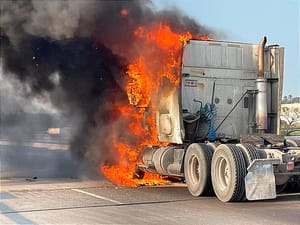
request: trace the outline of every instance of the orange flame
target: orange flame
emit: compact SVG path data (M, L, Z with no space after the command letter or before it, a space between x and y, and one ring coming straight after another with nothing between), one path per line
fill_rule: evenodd
M116 149L117 159L115 164L104 164L100 165L100 170L104 176L117 185L131 186L167 183L158 175L146 173L143 179L134 179L133 174L139 161L139 155L145 146L154 145L162 145L158 140L155 125L155 113L157 92L162 83L163 79L167 79L178 87L180 82L181 54L182 48L192 36L189 32L181 34L173 32L169 26L162 23L146 27L144 26L139 27L134 31L137 55L128 66L127 71L127 79L126 90L130 105L139 106L136 108L129 105L117 105L116 108L121 114L123 119L129 121L123 131L127 133L122 138L113 136L112 147Z
M158 184L167 183L167 181L161 179L159 175L152 174L146 173L143 179L132 179L135 171L136 165L139 161L138 157L140 152L144 146L153 143L152 140L151 132L148 132L146 128L142 125L143 117L143 112L146 110L142 108L135 108L130 105L116 105L115 107L117 111L121 114L123 118L127 119L128 121L125 132L131 132L129 133L132 137L139 138L135 144L129 143L129 140L125 140L121 142L119 137L118 139L114 133L112 141L112 147L116 150L117 158L117 162L112 165L106 165L104 164L100 165L100 170L102 174L112 182L119 185L132 187L142 185L151 185ZM128 139L128 135L123 135L127 136Z
M213 39L206 35L202 35L197 38L195 39L206 41L212 41Z
M124 8L120 10L121 17L122 15L123 17L127 16L129 12L128 11L128 10Z
M163 78L166 77L177 86L179 85L179 71L181 60L181 51L182 45L186 44L187 41L192 38L192 35L188 32L184 34L177 34L171 31L170 27L164 24L160 24L152 27L138 27L134 33L137 38L137 42L141 45L143 49L133 63L129 64L127 73L129 78L126 88L129 101L131 104L146 107L149 103L153 96L150 95L157 94L152 90L157 90Z

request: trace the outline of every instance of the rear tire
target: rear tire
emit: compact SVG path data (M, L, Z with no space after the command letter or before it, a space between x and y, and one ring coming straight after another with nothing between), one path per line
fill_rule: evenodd
M236 145L228 144L229 145L222 144L216 148L212 160L211 174L212 178L212 183L214 191L219 200L223 202L238 201L243 200L245 191L245 184L244 179L246 175L246 165L243 154L240 149Z
M279 194L283 192L286 188L288 183L287 182L285 183L280 185L276 185L276 194Z
M260 159L261 158L258 152L254 146L250 144L237 144L237 145L240 149L242 152L243 153L246 164L246 169L250 165L252 161L256 159Z
M243 154L246 166L247 169L252 162L252 161L256 159L260 159L261 158L259 153L253 145L247 143L245 144L237 144L240 150ZM246 196L246 192L243 197L243 200L247 200ZM246 173L247 175L247 170Z
M184 160L184 174L187 186L189 191L193 196L208 195L212 193L212 189L210 169L211 165L212 155L212 151L204 144L192 143L188 148Z
M218 145L218 144L211 142L206 143L206 145L211 149L212 153L214 152Z

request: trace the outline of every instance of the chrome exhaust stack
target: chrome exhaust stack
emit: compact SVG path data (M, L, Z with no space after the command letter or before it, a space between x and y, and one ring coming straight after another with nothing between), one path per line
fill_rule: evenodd
M268 129L267 118L267 79L265 78L264 71L264 51L267 40L268 39L264 36L260 42L258 48L258 72L256 82L256 87L258 91L256 99L256 112L257 132L259 133L263 133Z

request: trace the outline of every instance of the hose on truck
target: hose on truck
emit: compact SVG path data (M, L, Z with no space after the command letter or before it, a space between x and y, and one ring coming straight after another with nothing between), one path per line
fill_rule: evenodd
M206 103L204 107L201 109L200 110L200 117L204 118L205 121L207 121L208 127L208 140L211 141L215 141L216 137L216 133L213 127L213 121L215 118L217 113L216 108L214 104Z
M207 103L203 106L202 102L194 99L194 101L200 103L200 107L199 112L198 110L196 114L199 115L199 119L196 121L196 125L194 133L194 138L200 137L199 130L200 132L200 122L203 121L207 122L208 128L208 134L207 136L209 141L215 141L216 137L216 133L213 127L213 122L216 116L217 112L216 108L214 104Z

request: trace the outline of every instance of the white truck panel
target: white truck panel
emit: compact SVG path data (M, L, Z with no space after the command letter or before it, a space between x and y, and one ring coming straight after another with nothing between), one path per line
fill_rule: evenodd
M235 107L228 117L218 129L216 134L220 137L225 136L231 138L239 138L241 134L247 134L249 130L248 123L248 115L249 111L247 103L247 95L243 95L249 90L257 90L256 81L258 70L258 45L256 44L214 41L208 41L190 40L183 49L182 66L181 71L182 77L180 90L175 90L166 102L161 96L157 114L157 128L159 140L163 142L177 143L178 144L183 142L185 130L183 121L184 113L195 114L199 111L200 104L194 100L201 101L203 106L207 103L215 104L217 112L214 122L215 130L223 120L226 115ZM265 49L265 75L269 82L267 86L268 101L268 118L270 126L270 132L276 132L278 125L278 115L277 115L282 86L281 80L283 68L283 50L277 46L271 46ZM201 135L206 136L207 132L207 124L201 123L200 130ZM175 107L178 102L179 108ZM236 103L241 99L240 104ZM179 100L175 100L178 96Z
M236 70L236 69L245 71L248 70L253 71L257 71L257 45L244 44L240 43L222 42L206 41L202 41L190 40L190 42L185 46L183 56L183 67L191 67L214 68L231 69Z

